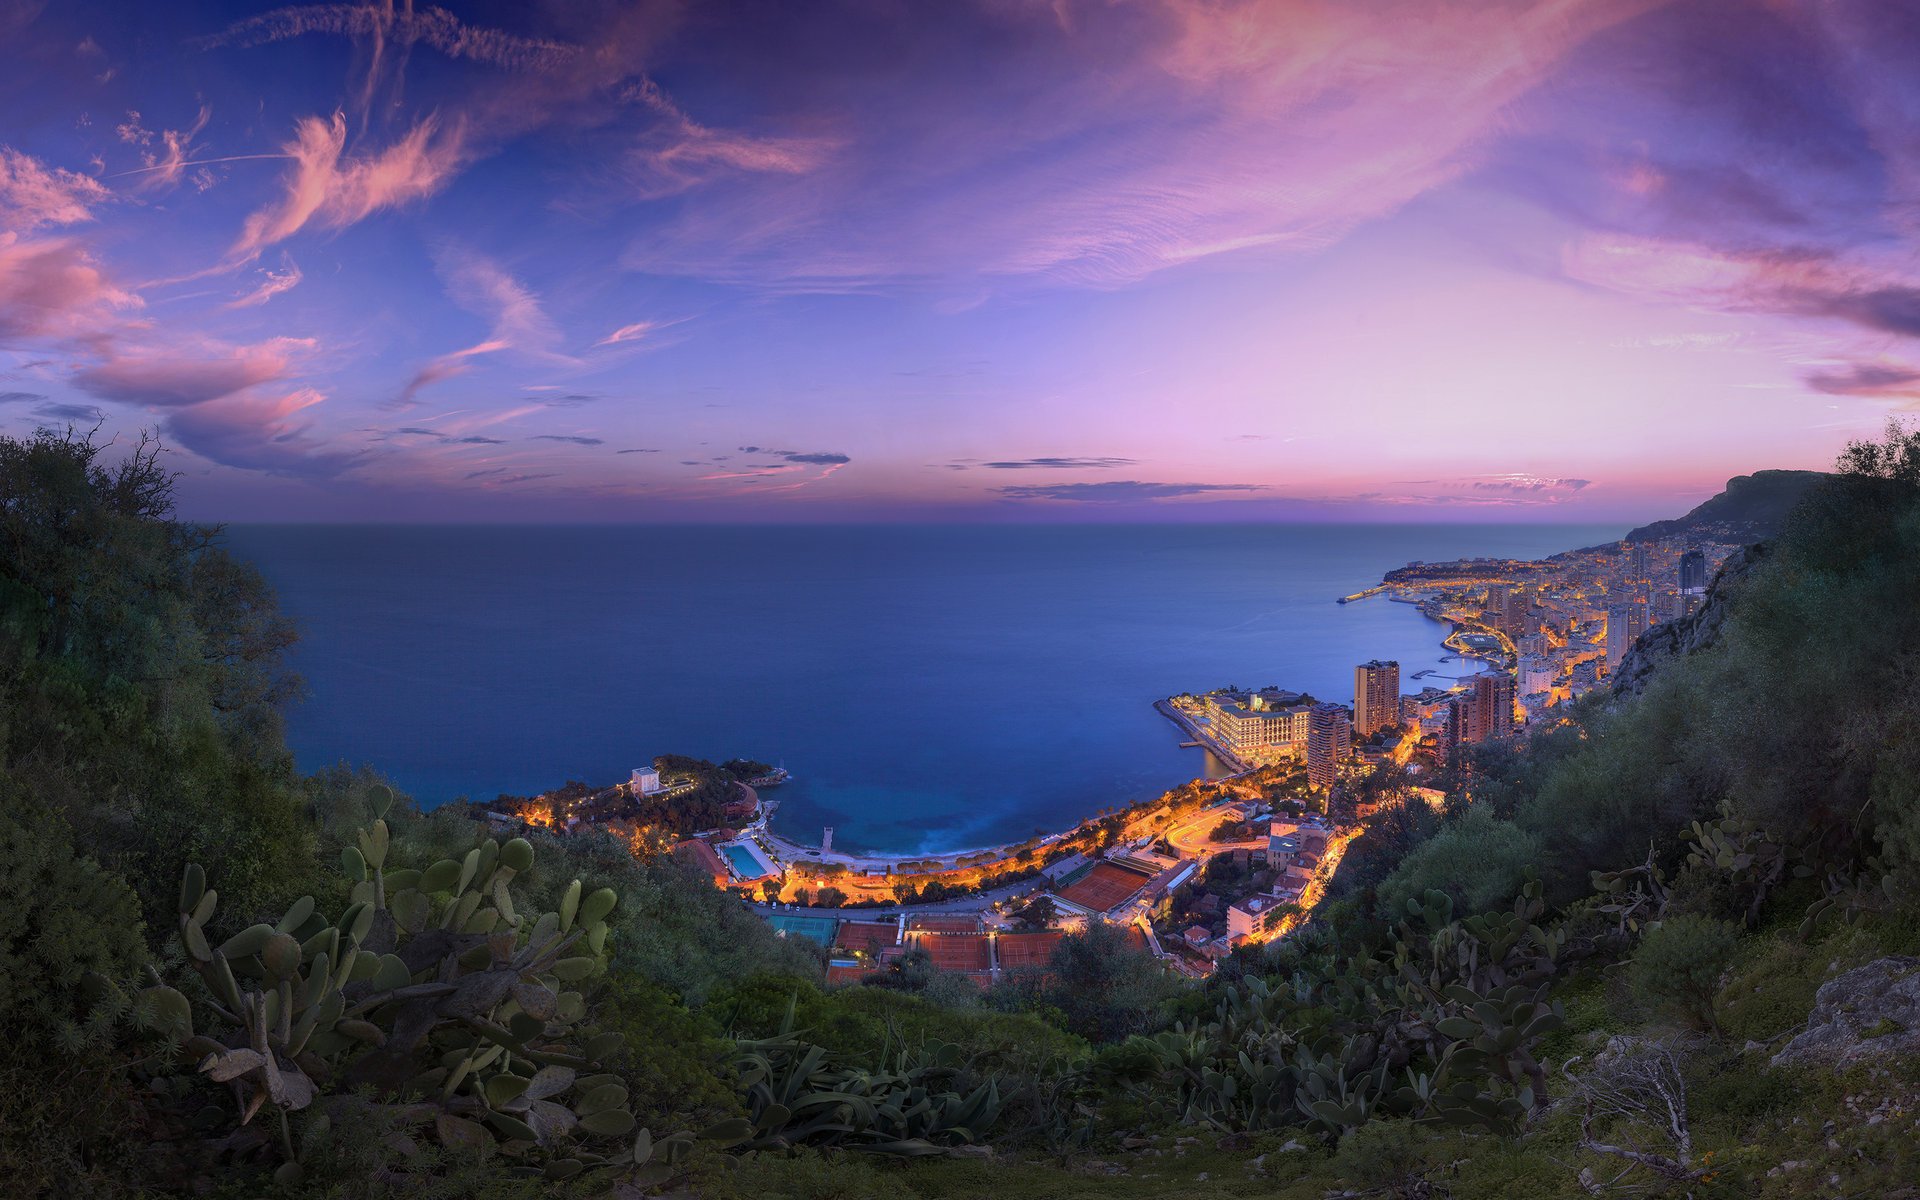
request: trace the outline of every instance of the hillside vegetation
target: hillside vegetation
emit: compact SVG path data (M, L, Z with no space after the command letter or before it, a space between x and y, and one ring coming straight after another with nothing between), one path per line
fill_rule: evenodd
M1718 585L1724 616L1710 641L1652 671L1638 695L1593 696L1520 749L1488 748L1456 774L1444 810L1389 805L1348 856L1316 919L1282 943L1241 952L1202 988L1164 978L1104 930L1066 940L1048 968L983 993L914 959L868 984L825 991L817 951L782 939L700 877L594 837L502 836L452 813L422 814L365 767L298 774L280 736L280 711L300 690L284 663L296 632L256 573L171 512L171 482L148 446L114 462L71 434L0 443L0 998L13 1035L0 1044L0 1165L10 1194L67 1196L516 1197L673 1194L712 1197L1425 1197L1920 1195L1920 614L1920 436L1895 427L1806 489L1767 553Z

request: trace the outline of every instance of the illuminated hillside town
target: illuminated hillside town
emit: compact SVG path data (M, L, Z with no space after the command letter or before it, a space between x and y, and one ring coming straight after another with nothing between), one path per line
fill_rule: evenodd
M1697 529L1684 536L1626 541L1565 552L1541 561L1494 559L1411 563L1339 602L1409 604L1446 629L1443 642L1457 675L1424 669L1404 678L1398 661L1372 660L1354 665L1351 696L1329 699L1279 686L1220 687L1156 702L1183 742L1212 754L1229 772L1016 844L934 854L892 855L834 850L830 828L816 845L802 844L770 828L779 801L764 794L790 778L784 769L743 760L719 765L665 755L610 788L578 784L485 812L500 825L528 823L567 832L599 828L621 836L636 854L668 854L750 905L783 936L813 940L826 956L829 984L849 983L918 951L934 966L988 987L1013 970L1043 966L1060 938L1093 922L1112 925L1178 975L1202 978L1237 947L1283 938L1314 909L1348 847L1386 806L1444 802L1441 776L1457 764L1462 747L1515 740L1556 721L1555 708L1614 683L1633 644L1644 632L1699 612L1713 577L1738 544L1703 538Z

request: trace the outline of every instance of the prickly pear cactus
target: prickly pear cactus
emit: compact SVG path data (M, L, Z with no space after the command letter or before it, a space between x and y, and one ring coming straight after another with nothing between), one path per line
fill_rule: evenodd
M405 1128L404 1146L428 1138L451 1150L508 1157L557 1181L600 1170L641 1182L666 1169L692 1144L688 1134L653 1143L626 1109L627 1089L599 1063L620 1047L620 1034L591 1035L579 984L604 970L608 918L618 900L609 888L586 894L575 880L554 912L523 913L515 907L512 882L533 865L533 847L523 839L485 841L461 857L398 870L389 860L391 791L378 787L373 798L374 818L342 856L352 903L332 920L304 896L277 922L247 927L216 946L206 932L219 902L199 864L186 868L177 905L179 938L210 996L196 1007L177 989L156 985L143 998L149 1024L185 1049L201 1075L232 1090L244 1126L266 1109L277 1123L281 1181L296 1180L326 1147L330 1128L346 1110L369 1105ZM292 1139L287 1114L312 1108L299 1146Z

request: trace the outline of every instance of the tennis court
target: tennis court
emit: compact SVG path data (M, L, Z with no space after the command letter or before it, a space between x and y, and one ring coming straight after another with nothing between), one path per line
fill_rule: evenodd
M1149 876L1104 860L1096 864L1075 882L1059 890L1057 894L1064 900L1094 912L1106 912L1122 904L1149 882Z
M784 914L776 914L769 917L769 922L776 932L792 937L805 937L815 941L824 947L832 945L838 922L831 918L797 916Z
M930 934L913 938L914 945L925 950L934 966L944 971L976 972L989 970L991 963L988 936L981 933Z
M880 950L896 944L899 929L892 923L848 921L841 925L832 945L837 949L870 953L877 956Z
M1065 935L1058 931L1007 933L999 935L995 941L999 966L1004 970L1045 966L1049 961L1054 949Z
M979 918L975 916L930 916L909 917L908 926L909 931L948 933L971 933L978 932L980 928Z

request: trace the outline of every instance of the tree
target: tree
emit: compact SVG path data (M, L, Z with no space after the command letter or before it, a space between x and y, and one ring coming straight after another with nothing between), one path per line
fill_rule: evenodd
M1044 1000L1063 1012L1068 1030L1101 1043L1115 1041L1152 1028L1158 1019L1155 1010L1183 989L1165 974L1146 951L1129 945L1121 929L1096 921L1080 933L1068 935L1056 946L1049 962L1049 977L1043 992Z
M1057 915L1054 898L1046 893L1033 898L1015 914L1015 920L1021 928L1031 930L1042 930L1049 927Z
M79 851L126 876L141 897L150 926L167 920L161 903L189 855L221 853L243 861L230 878L230 901L241 907L269 906L302 891L315 872L277 709L300 686L284 662L295 633L260 576L220 547L220 529L178 521L173 510L173 475L163 468L159 444L144 437L122 453L88 435L42 430L26 440L0 437L0 708L0 770L37 804L66 815Z
M1920 488L1920 427L1909 428L1898 417L1889 417L1881 441L1850 440L1837 458L1836 467L1839 473L1874 478L1892 480Z
M837 908L843 906L847 899L847 894L839 888L830 885L820 888L815 897L815 905L824 908Z
M771 904L777 902L781 893L781 881L775 877L769 877L761 882L761 891L767 903Z
M1719 1028L1713 1002L1723 970L1737 943L1738 928L1729 922L1688 913L1665 921L1647 933L1634 957L1634 985L1642 996L1670 1007L1717 1034Z

